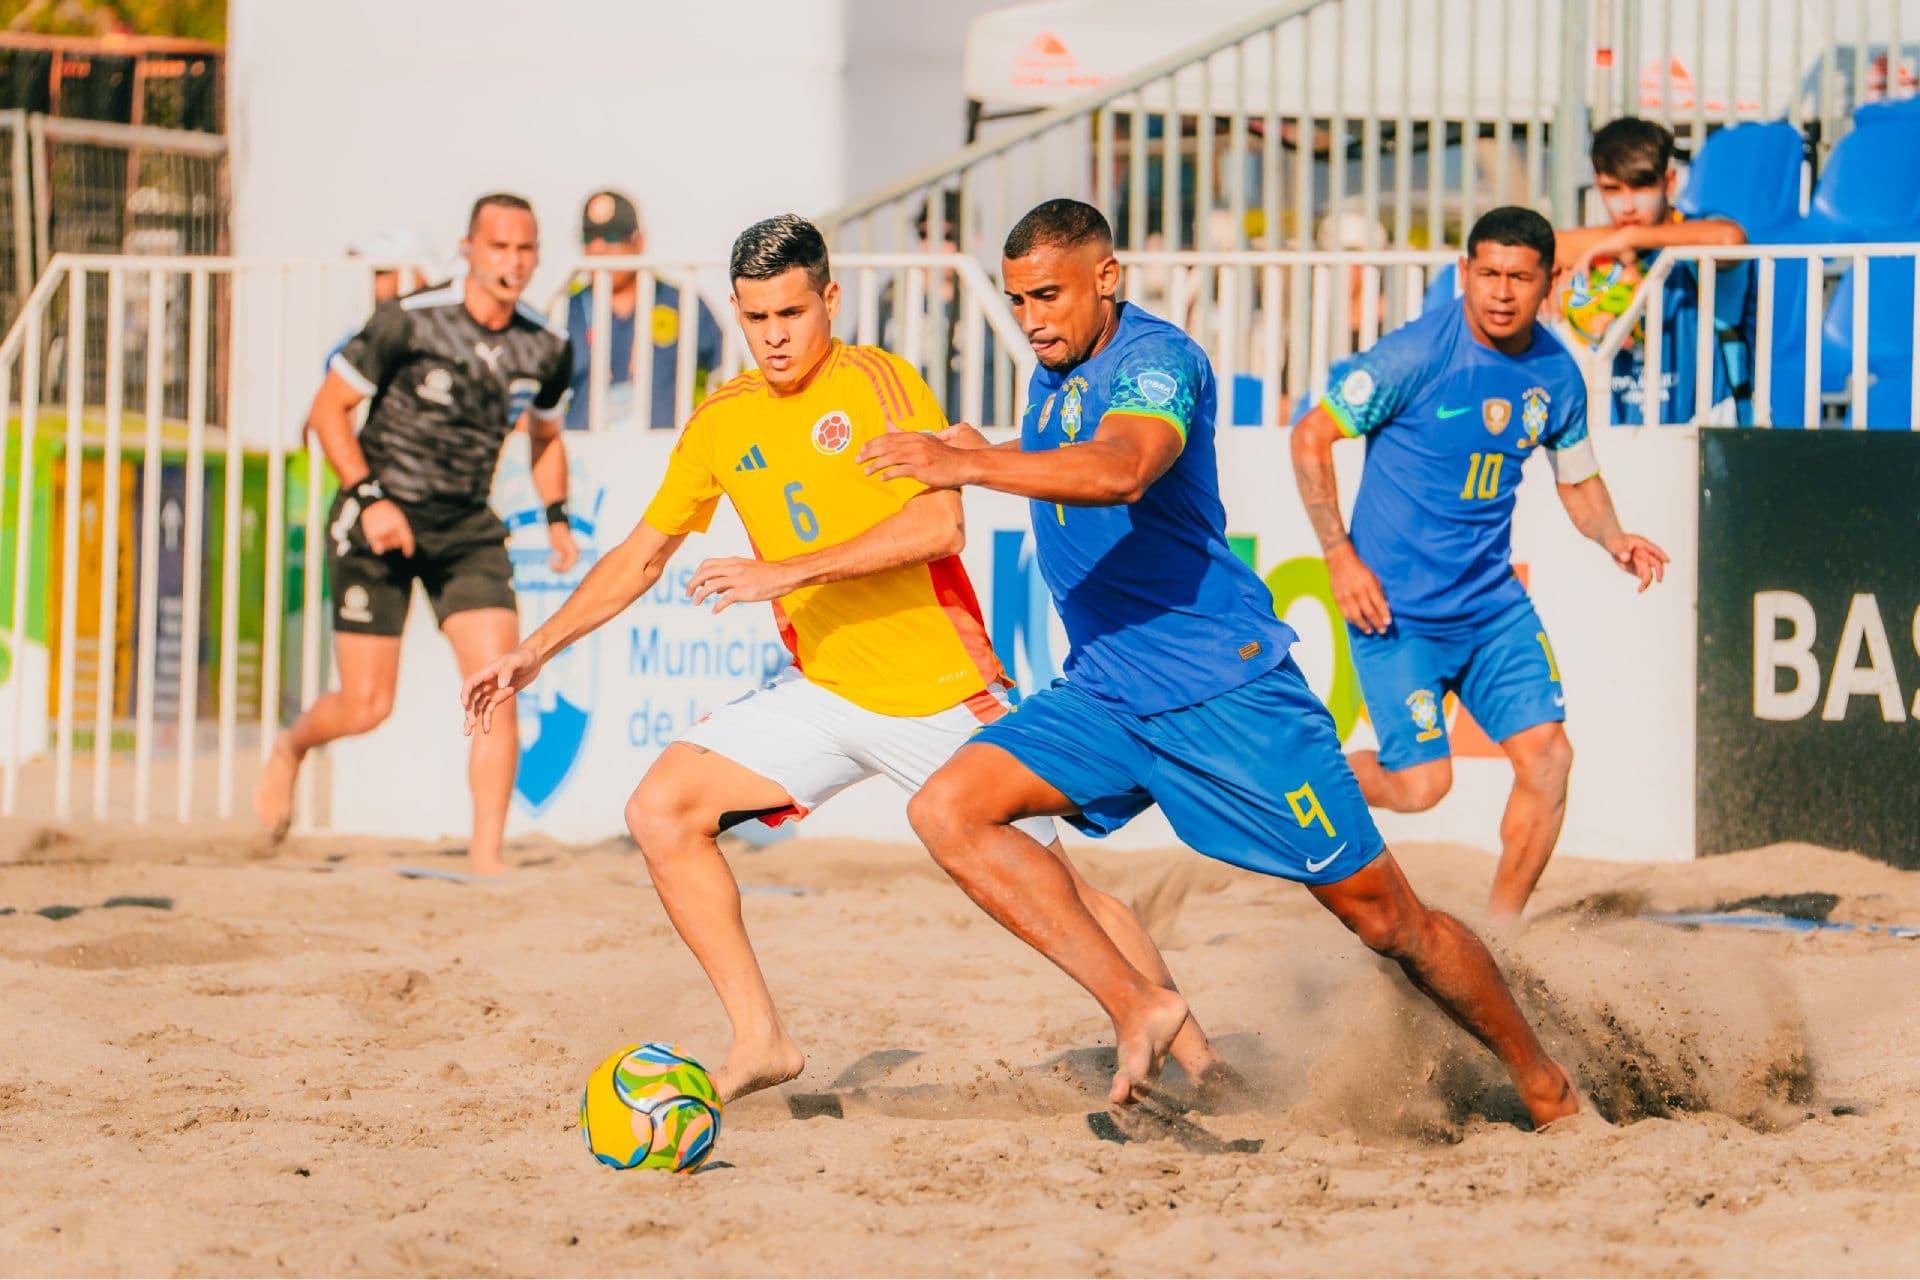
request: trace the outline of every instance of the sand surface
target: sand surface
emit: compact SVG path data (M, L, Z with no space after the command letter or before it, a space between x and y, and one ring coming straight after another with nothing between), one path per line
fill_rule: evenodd
M984 918L913 848L806 840L736 855L749 924L810 1067L796 1084L729 1107L713 1163L693 1178L600 1169L576 1134L577 1091L591 1066L624 1043L657 1037L716 1059L726 1040L716 1000L669 929L632 848L516 846L519 874L496 886L402 879L395 866L459 867L452 850L314 837L271 853L243 835L159 827L0 828L1 977L7 1020L0 1060L0 1270L13 1274L1721 1274L1888 1274L1920 1272L1920 940L1672 928L1636 918L1766 894L1831 893L1833 920L1920 924L1920 877L1849 855L1789 846L1657 869L1559 861L1547 873L1531 925L1497 945L1544 1033L1616 1122L1530 1134L1490 1057L1428 1011L1301 892L1180 854L1080 854L1090 877L1138 906L1209 1029L1262 1090L1258 1101L1193 1119L1217 1139L1259 1141L1258 1152L1213 1149L1192 1134L1113 1144L1089 1127L1111 1063L1107 1022L1075 986ZM1422 892L1472 918L1492 868L1485 854L1410 845L1400 855Z

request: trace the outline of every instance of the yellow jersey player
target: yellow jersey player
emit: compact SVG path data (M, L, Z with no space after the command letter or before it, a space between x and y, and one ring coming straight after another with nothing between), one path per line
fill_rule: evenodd
M853 783L882 773L911 794L979 728L1006 713L1006 677L989 644L978 604L959 557L965 532L959 495L910 481L869 478L855 460L866 442L892 431L941 431L948 425L913 366L879 349L842 344L831 336L839 299L821 234L802 218L782 215L747 228L732 250L733 307L758 367L713 391L685 427L658 492L632 534L590 572L570 598L514 652L465 682L466 729L490 732L493 715L557 653L615 616L652 587L688 534L706 529L722 495L733 501L757 556L707 559L690 576L688 594L720 611L743 602L770 601L794 665L701 721L663 751L630 798L625 815L670 919L711 980L731 1022L733 1045L712 1079L725 1100L798 1076L805 1059L782 1025L742 922L738 887L716 842L718 832L743 821L779 822L804 815ZM1156 982L1174 988L1163 960L1131 911L1072 873L1079 895L1119 949ZM1171 1053L1205 1091L1233 1077L1191 1021ZM1049 819L1037 817L1022 828L1065 862Z

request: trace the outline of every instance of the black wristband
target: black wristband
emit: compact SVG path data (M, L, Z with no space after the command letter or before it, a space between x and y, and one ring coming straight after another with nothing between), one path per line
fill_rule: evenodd
M355 497L361 501L363 507L376 502L387 500L388 496L376 477L369 476L353 486L352 491Z
M554 524L569 524L569 519L565 500L548 503L545 509L546 521L549 525Z

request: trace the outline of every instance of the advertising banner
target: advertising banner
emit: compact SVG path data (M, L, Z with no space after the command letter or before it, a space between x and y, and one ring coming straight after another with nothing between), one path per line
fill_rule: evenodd
M1702 853L1726 852L1789 839L1849 849L1911 869L1920 861L1920 587L1920 434L1710 430L1701 437L1700 522L1698 841Z

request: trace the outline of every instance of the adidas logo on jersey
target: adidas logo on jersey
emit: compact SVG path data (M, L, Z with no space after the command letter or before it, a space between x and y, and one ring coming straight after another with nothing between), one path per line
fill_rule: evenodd
M745 472L766 469L769 465L756 444L740 459L735 468L735 472Z

